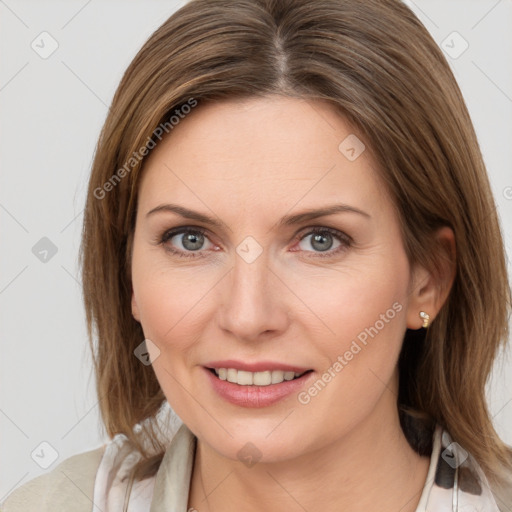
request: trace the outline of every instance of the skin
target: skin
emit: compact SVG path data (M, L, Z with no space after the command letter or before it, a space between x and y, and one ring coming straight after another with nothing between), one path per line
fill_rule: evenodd
M415 511L426 477L430 458L418 456L409 446L400 427L396 404L398 378L397 363L405 328L422 328L421 309L434 318L446 298L450 286L436 280L423 268L410 266L401 240L399 220L368 150L351 162L337 149L341 141L356 131L325 102L275 96L199 105L153 150L146 163L140 185L132 260L132 313L160 351L152 366L169 404L198 438L188 506L200 511L352 511L371 511L378 502L380 512ZM348 350L353 340L397 303L402 308L306 406L298 402L296 393L269 407L249 409L226 402L212 388L202 366L212 360L278 361L315 370L305 389ZM342 212L287 227L276 224L284 216L331 205L339 202L367 213ZM226 227L215 227L165 211L147 215L153 208L166 203L178 204L222 221ZM203 246L193 252L182 233L158 244L166 230L182 226L206 229ZM323 252L312 238L311 227L328 227L350 236L351 244L326 234L328 250ZM248 235L254 238L264 251L250 264L237 254L236 248ZM244 465L236 454L249 441L261 452L261 460L251 468ZM437 233L453 251L453 233L445 227ZM203 254L192 259L171 254L169 247L185 253Z

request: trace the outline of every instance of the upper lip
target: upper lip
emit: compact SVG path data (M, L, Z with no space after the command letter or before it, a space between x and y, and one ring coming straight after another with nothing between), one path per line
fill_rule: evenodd
M275 370L290 371L297 373L302 373L311 369L309 368L301 367L273 361L260 361L251 363L234 360L224 360L220 361L214 361L205 364L205 367L212 369L226 368L227 369L231 368L239 370L252 372L273 371Z

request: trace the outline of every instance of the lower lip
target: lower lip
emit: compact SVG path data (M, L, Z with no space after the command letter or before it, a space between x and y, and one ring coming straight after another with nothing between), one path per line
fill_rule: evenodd
M246 385L238 385L219 378L208 369L204 368L214 390L223 398L229 402L236 405L249 408L258 408L270 406L287 397L300 391L304 386L306 381L312 376L314 372L309 372L296 379L266 386Z

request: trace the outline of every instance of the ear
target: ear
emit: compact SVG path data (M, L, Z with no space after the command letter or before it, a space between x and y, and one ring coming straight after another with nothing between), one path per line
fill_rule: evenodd
M422 327L423 321L419 314L421 310L430 316L430 324L434 320L449 295L456 273L456 254L455 237L451 228L444 226L435 233L433 241L437 249L435 256L435 272L430 272L420 265L413 269L412 288L407 315L407 327L411 329L418 329Z
M140 322L140 318L139 309L136 301L134 292L132 287L131 307L132 311L132 316L139 322Z

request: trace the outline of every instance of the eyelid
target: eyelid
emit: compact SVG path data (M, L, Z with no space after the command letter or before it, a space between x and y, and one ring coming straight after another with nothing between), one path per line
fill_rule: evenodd
M293 236L293 242L299 242L308 236L320 233L328 233L339 240L341 244L337 249L325 251L303 251L316 255L312 257L333 257L349 247L353 244L353 238L341 230L324 225L316 225L302 228ZM208 233L208 229L198 226L183 225L172 228L166 230L158 236L156 243L164 246L166 250L178 256L186 258L192 258L205 257L205 250L191 251L184 251L167 246L166 243L175 236L190 232L199 233L215 245ZM291 251L294 252L302 252L300 251Z
M330 227L326 225L316 225L314 226L308 226L302 229L297 233L296 237L300 237L302 239L306 236L311 234L318 233L327 232L347 242L353 243L353 239L348 234L343 231L339 229Z
M164 239L168 240L177 235L188 232L196 232L206 237L208 237L207 229L197 226L178 226L178 227L167 229L160 235L159 234L159 239Z
M327 233L340 241L340 246L333 250L321 251L301 251L297 250L291 252L304 252L314 255L305 257L310 258L335 258L351 247L354 243L352 237L340 230L323 225L318 225L316 226L309 226L299 231L296 236L297 243L301 242L305 237L317 234Z
M166 243L175 236L191 232L200 234L209 240L209 242L215 245L208 235L208 230L199 226L193 226L186 225L168 229L167 229L162 233L157 236L156 244L164 246L165 250L175 255L187 258L193 258L204 257L204 250L192 251L183 251L179 249L173 248Z

